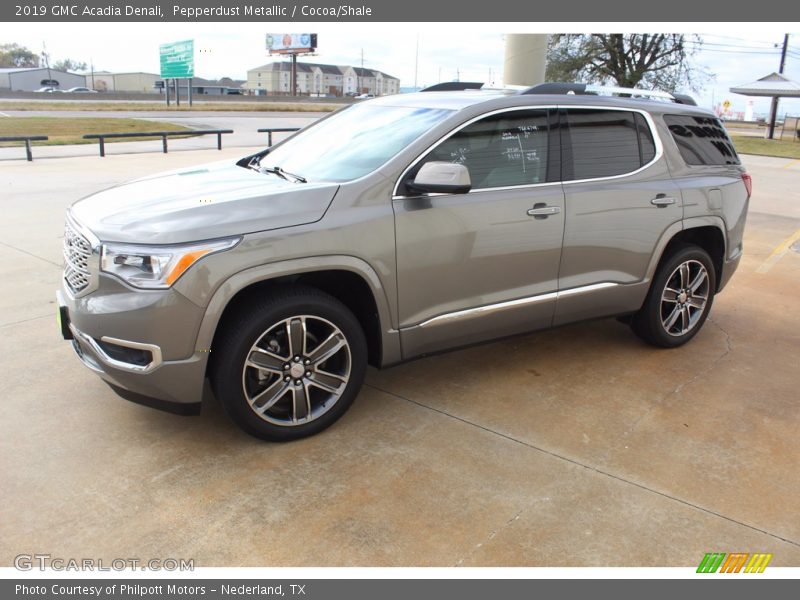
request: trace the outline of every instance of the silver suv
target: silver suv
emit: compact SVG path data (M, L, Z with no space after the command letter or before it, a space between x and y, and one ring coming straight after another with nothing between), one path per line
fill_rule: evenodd
M522 92L496 91L425 92L372 99L338 111L272 147L234 163L226 161L141 179L87 197L69 208L64 241L65 273L59 297L61 329L83 362L125 398L175 412L197 413L207 382L231 418L248 433L270 440L288 440L317 433L341 417L358 394L368 364L382 368L435 352L586 319L617 315L647 342L668 348L686 343L700 330L718 294L738 265L751 184L720 121L687 98L640 90L596 89L580 84L546 84Z

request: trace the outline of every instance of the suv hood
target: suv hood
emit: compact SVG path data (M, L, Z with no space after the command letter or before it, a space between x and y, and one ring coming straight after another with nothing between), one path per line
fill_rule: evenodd
M77 221L91 230L100 240L133 243L172 244L224 237L311 223L321 219L334 197L339 186L333 183L293 183L273 174L262 174L227 161L223 161L148 177L120 185L89 196L73 204L69 212Z

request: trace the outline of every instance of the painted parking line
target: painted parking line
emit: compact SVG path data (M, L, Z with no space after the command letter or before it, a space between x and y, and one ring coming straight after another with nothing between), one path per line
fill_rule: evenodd
M800 228L777 246L770 255L756 270L757 273L766 274L788 251L792 245L800 239Z
M800 160L793 160L781 167L782 169L786 169L790 168L794 166L800 166Z

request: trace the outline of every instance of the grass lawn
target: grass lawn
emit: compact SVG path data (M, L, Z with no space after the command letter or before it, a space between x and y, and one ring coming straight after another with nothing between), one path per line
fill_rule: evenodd
M86 140L81 137L85 134L171 131L186 131L191 129L177 124L137 119L113 118L68 118L46 117L0 117L0 136L48 135L50 140L31 142L35 145L98 144L97 140ZM142 139L161 139L159 138L127 138L115 139L106 139L107 143L118 141L134 141ZM22 145L22 142L0 142L1 147Z
M346 104L311 103L297 102L290 103L273 102L197 102L191 107L183 103L177 108L174 103L168 108L164 102L128 102L78 101L74 102L64 101L41 101L31 102L13 100L0 102L0 111L51 111L55 110L74 111L164 111L187 112L202 111L259 112L331 112L340 108Z
M782 140L769 140L759 137L739 136L733 135L732 140L736 149L739 154L743 154L760 155L796 159L800 159L800 142L786 139Z

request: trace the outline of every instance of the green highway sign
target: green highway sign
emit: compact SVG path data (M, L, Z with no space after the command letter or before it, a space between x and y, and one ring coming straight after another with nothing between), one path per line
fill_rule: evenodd
M183 41L165 44L160 45L160 74L162 78L189 78L194 76L194 43L192 39Z

